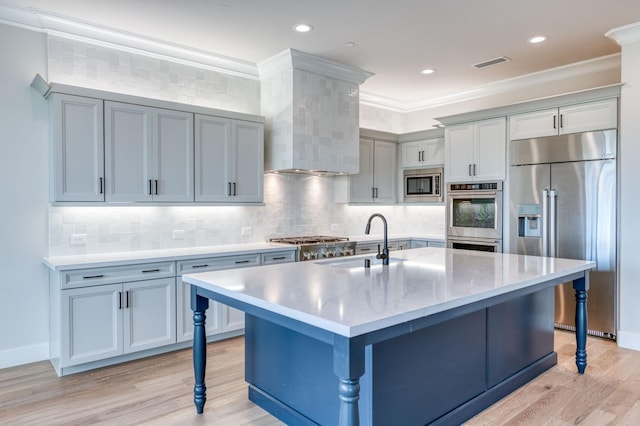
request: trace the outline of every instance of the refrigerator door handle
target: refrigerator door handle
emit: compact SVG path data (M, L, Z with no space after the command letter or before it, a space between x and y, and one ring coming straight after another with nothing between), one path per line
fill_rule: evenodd
M542 227L541 231L542 237L542 256L548 256L548 221L549 214L548 207L548 201L549 193L548 189L544 189L542 193Z
M549 191L550 207L549 215L550 219L549 234L549 257L557 257L557 234L556 230L557 222L557 190L553 189Z

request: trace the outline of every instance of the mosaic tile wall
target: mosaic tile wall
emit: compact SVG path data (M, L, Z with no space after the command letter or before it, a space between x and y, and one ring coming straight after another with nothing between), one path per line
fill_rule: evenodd
M260 80L230 75L160 59L54 36L48 36L48 78L52 82L158 99L207 107L260 115Z
M331 177L279 174L266 174L265 179L265 204L261 206L170 206L50 207L50 256L187 247L256 242L262 242L277 236L308 235L362 235L368 216L376 211L384 214L389 222L389 233L414 233L443 234L444 206L352 206L333 202L334 181ZM75 246L70 244L70 235L80 233L87 234L86 245ZM173 230L184 230L187 238L173 240ZM373 234L382 232L381 222L376 221L371 229ZM251 227L251 235L242 235L242 227Z

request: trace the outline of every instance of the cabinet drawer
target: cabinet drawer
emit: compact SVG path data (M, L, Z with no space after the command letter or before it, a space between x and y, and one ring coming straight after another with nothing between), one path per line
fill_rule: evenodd
M179 276L184 274L227 269L239 268L260 265L260 255L256 253L244 255L206 258L177 262L177 271Z
M294 262L296 261L296 256L297 250L287 251L266 253L262 253L262 263L263 265L283 263Z
M160 278L175 277L175 262L160 262L158 263L150 263L131 265L113 267L95 268L66 271L62 273L62 288L74 288L126 282L146 280Z

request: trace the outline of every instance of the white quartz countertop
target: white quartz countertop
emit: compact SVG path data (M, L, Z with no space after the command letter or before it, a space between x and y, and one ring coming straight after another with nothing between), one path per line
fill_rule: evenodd
M352 337L444 311L594 268L596 262L437 248L421 248L391 253L391 263L387 267L376 263L375 256L368 255L319 261L312 261L184 275L183 280L244 303L265 309L343 336ZM364 258L374 259L369 269L364 269Z
M58 256L43 257L44 264L53 270L67 270L79 268L87 268L115 266L148 262L186 260L200 258L208 256L226 256L239 255L260 252L269 252L287 250L298 250L296 245L263 242L265 243L249 243L194 247L167 249L147 250L93 254ZM400 234L389 236L389 240L406 240L411 239L444 240L444 236L428 235L409 235ZM383 240L383 235L368 235L348 236L349 240L363 243Z
M270 252L288 250L297 250L296 246L286 244L264 243L248 243L246 244L238 244L169 249L118 252L98 254L76 255L67 256L47 257L43 259L44 263L53 270L65 270L79 268L88 268L133 264L144 262L173 261L195 259L210 256L238 255L261 252Z

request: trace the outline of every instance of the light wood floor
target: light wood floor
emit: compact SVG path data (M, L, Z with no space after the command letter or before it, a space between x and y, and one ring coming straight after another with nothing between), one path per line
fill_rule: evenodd
M184 350L79 374L58 378L48 361L0 370L0 424L23 425L152 424L173 425L278 425L283 424L247 400L243 361L244 341L241 337L208 345L207 384L208 399L204 415L197 417L192 401L193 376L190 350ZM578 375L574 363L575 341L571 333L556 330L556 348L559 358L559 364L467 422L469 426L488 425L640 425L640 352L617 348L615 342L589 337L587 345L589 364L585 375Z

